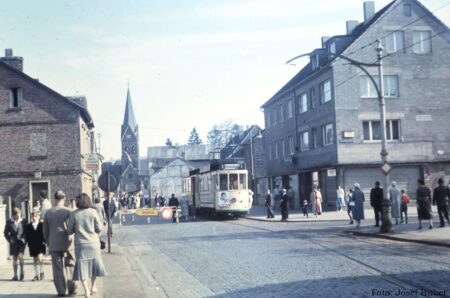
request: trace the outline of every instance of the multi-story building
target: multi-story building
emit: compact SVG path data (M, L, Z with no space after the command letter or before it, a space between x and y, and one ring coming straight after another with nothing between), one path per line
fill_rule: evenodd
M0 147L0 195L5 198L10 197L16 206L22 207L26 212L31 207L36 205L41 190L47 190L50 196L55 190L62 189L70 199L82 192L91 194L93 190L93 181L95 177L92 170L87 168L85 160L93 151L93 121L87 109L85 97L68 98L61 95L23 72L23 58L13 56L11 49L7 49L4 57L0 58L0 134L1 138Z
M387 162L393 167L389 174L389 181L396 181L400 188L414 194L417 179L422 178L432 187L438 177L450 178L450 135L447 130L450 125L450 30L417 0L395 0L376 13L373 2L364 2L364 22L347 21L347 31L345 35L322 38L322 47L309 53L310 62L271 98L263 105L266 127L264 138L269 157L267 174L272 177L272 185L288 186L298 184L299 200L308 199L313 184L318 184L324 196L326 205L334 206L337 186L341 185L347 190L357 181L366 192L371 188L376 180L384 181L381 169L381 133L379 100L370 76L379 82L377 67L366 67L368 74L339 56L340 55L368 64L377 62L378 39L384 49L382 53L384 92L386 107Z

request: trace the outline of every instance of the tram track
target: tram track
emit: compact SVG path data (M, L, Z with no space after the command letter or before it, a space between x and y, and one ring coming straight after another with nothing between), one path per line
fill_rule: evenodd
M332 254L346 259L352 262L361 268L368 274L372 276L383 280L399 287L411 293L433 293L429 295L420 295L423 297L435 297L450 298L450 296L444 294L444 295L435 294L433 290L422 286L409 280L404 280L394 276L363 261L351 256L325 244L321 241L307 237L301 238L301 239L324 249ZM273 233L278 233L278 231L272 230L267 228L257 227L250 225L243 224L242 220L234 222L225 222L227 223L246 227L251 229ZM340 233L330 233L330 235L355 240L356 236ZM357 238L357 240L363 242L373 245L380 246L382 244L374 244L369 241ZM421 258L421 260L441 265L443 264L440 263ZM388 249L392 251L399 252L390 248L383 246L384 249ZM383 241L389 241L388 239Z

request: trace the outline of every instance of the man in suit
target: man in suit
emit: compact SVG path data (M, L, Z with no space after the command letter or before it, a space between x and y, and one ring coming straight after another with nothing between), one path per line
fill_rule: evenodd
M371 189L370 196L370 203L374 210L375 218L375 226L378 227L382 211L383 191L384 190L380 187L380 183L381 182L377 181L375 183L375 187Z
M48 246L52 258L53 280L59 297L63 297L66 296L66 289L69 295L74 295L76 291L76 284L72 279L74 262L73 255L69 251L69 249L72 239L70 239L67 230L67 222L71 213L70 209L64 206L66 197L63 191L59 190L55 192L55 206L47 211L44 220L44 237Z
M115 212L116 214L116 206L114 197L114 193L111 192L110 194L109 192L103 203L104 208L108 225L108 231L110 235L111 237L113 233L112 228L112 217L113 219Z
M172 207L173 211L173 221L175 224L176 220L176 211L179 205L179 202L177 197L175 197L175 194L172 194L170 199L169 200L169 206Z

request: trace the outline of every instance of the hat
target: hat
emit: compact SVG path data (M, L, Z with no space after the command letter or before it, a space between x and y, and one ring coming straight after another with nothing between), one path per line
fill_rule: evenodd
M358 183L354 183L354 187L360 189L360 184Z
M396 181L392 181L391 185L393 186L391 187L396 187L397 184Z

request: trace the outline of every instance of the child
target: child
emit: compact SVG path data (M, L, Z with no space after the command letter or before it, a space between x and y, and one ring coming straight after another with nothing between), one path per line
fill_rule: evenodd
M29 248L30 256L33 256L35 276L31 281L44 280L43 259L43 254L45 254L46 249L44 236L43 233L43 224L40 220L40 213L37 211L33 211L31 214L31 222L26 227L26 236Z
M305 200L304 199L302 208L303 214L303 215L307 217L307 218L309 217L308 214L308 209L309 205L307 200Z
M401 201L400 212L401 210L400 216L401 220L400 223L403 223L403 212L405 215L405 224L409 223L408 222L407 211L408 207L407 206L409 203L410 202L409 197L405 192L404 190L401 190Z
M15 207L12 211L12 219L7 220L4 231L4 235L6 239L10 245L10 253L13 257L13 263L14 275L11 281L18 281L19 279L17 274L18 264L18 260L20 264L20 280L22 281L24 278L24 263L23 254L25 249L26 241L25 230L26 224L26 219L21 219L21 210Z

